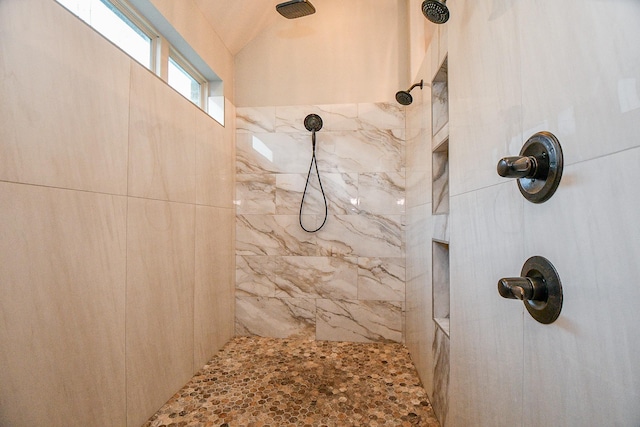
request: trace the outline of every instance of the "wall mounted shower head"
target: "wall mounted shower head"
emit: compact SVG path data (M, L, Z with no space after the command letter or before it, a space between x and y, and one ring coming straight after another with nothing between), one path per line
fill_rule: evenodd
M288 19L293 19L298 18L312 14L316 12L316 10L312 4L307 0L293 0L278 4L276 7L277 12L283 16Z
M442 24L448 21L450 15L448 9L446 5L446 0L425 0L422 5L422 11L425 17L430 21L437 24Z
M304 125L307 130L312 132L316 132L320 130L322 128L323 124L321 117L316 114L311 114L307 115L304 121Z
M414 88L418 86L422 89L423 87L423 80L421 80L420 83L417 83L413 85L406 91L398 91L395 96L398 103L405 106L409 105L413 102L413 98L410 93Z

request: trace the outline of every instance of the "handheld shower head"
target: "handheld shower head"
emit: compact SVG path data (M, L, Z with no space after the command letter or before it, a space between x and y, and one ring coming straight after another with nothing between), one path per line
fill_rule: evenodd
M442 24L448 21L450 14L448 9L446 5L446 0L425 0L422 5L422 11L425 17L430 21L437 24Z
M320 130L323 126L323 122L320 116L316 114L311 114L307 115L304 121L304 125L307 130L312 132L316 132Z
M423 80L421 80L420 83L417 83L413 85L406 91L398 91L395 96L398 103L405 106L409 105L413 102L413 98L410 93L414 88L418 86L422 89L423 87Z
M307 0L293 0L278 4L276 7L277 12L283 16L288 19L293 19L298 18L312 14L316 12L315 7Z

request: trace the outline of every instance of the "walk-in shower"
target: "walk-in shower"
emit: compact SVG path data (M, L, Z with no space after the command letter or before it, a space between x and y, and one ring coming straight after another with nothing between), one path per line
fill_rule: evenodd
M312 133L312 157L300 206L299 217L299 223L302 229L307 232L312 233L319 231L326 223L328 216L328 205L326 196L320 177L316 155L316 133L322 128L323 124L322 118L316 114L310 114L305 117L304 124L305 128ZM324 219L320 226L314 229L307 229L303 224L303 209L305 198L309 185L314 163L319 186L324 202Z
M446 5L446 0L425 0L422 5L422 11L425 17L430 21L437 24L442 24L448 21L450 15L448 9Z
M288 19L293 19L303 17L315 13L316 11L315 7L307 0L294 0L281 3L276 6L276 10L283 16Z
M398 91L395 96L398 103L405 106L409 105L413 102L413 98L410 93L414 88L419 86L421 90L422 89L424 84L422 79L420 82L413 85L406 91Z

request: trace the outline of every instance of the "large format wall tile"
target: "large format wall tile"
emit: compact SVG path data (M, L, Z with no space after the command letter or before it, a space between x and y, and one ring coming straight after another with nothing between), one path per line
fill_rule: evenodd
M402 304L397 302L374 301L336 300L319 299L317 303L317 326L316 339L321 340L332 340L362 342L391 341L402 342Z
M124 197L5 183L0 183L0 277L2 325L0 329L0 403L0 424L8 426L64 425L75 426L99 425L110 426L125 426L125 347L126 201Z
M523 129L527 129L524 138L539 130L551 131L559 138L563 148L566 164L572 164L640 145L637 136L640 132L640 55L635 42L640 36L640 30L637 24L640 19L640 5L632 1L618 1L606 7L606 20L603 19L603 4L596 0L566 0L551 14L547 14L534 2L523 2L517 9L516 23L521 32L528 37L522 37L522 46L519 57L522 64L522 80L528 84L522 86ZM533 68L547 71L537 73ZM567 25L568 16L573 24Z
M308 256L314 256L319 255L319 249L316 243L316 236L301 229L297 215L238 215L236 223L236 235L237 255L272 255L287 256L291 255ZM303 218L303 223L311 223L310 227L316 223L312 215L311 221L307 221L307 218Z
M127 410L129 426L138 426L151 416L161 405L193 375L194 313L194 294L195 206L168 202L130 198L128 204L127 245L127 327L126 334L127 356Z
M354 258L344 257L317 257L287 256L277 258L276 271L276 297L286 298L320 298L357 299L357 287L358 267Z
M275 107L241 107L236 109L236 125L238 133L255 133L274 132L275 129L276 117Z
M322 233L317 236L317 242L322 254L328 256L339 254L346 255L369 257L403 257L403 236L402 217L398 215L362 215L340 215L332 216L325 226Z
M303 132L308 132L303 123L308 114L316 114L320 116L323 121L323 126L320 132L334 131L355 130L359 129L358 122L358 104L331 104L315 106L310 105L296 106L282 106L276 107L276 131L280 133Z
M523 340L522 336L523 306L520 301L501 298L498 293L496 284L500 278L517 276L525 259L523 240L523 198L509 182L451 198L450 292L451 380L450 386L449 419L452 426L464 425L481 415L483 424L507 427L520 424L521 411L505 411L503 407L518 408L523 407L522 382ZM495 401L501 401L504 405L496 405Z
M236 297L236 335L254 335L280 338L297 337L305 339L314 339L316 335L315 331L316 313L316 304L314 300L293 298L240 297Z
M140 66L132 66L130 127L129 136L129 195L141 197L173 201L195 203L196 195L196 114L199 110L187 100L159 79L150 77L150 71Z
M359 257L358 262L357 289L358 299L363 300L405 301L405 259L400 257L396 258L369 258Z
M55 2L32 0L15 2L3 2L0 8L0 134L0 180L115 194L126 194L129 88L131 60L85 25L79 25L76 18ZM36 12L40 19L31 19Z
M528 256L537 255L544 256L555 266L563 285L563 307L559 318L551 325L541 325L525 313L524 332L525 345L524 365L525 401L529 402L524 411L525 426L552 424L563 425L633 425L640 417L640 366L636 360L640 350L640 331L637 327L640 289L637 285L640 267L636 261L640 258L640 224L638 220L640 205L637 189L640 173L637 168L619 167L640 161L640 147L567 167L564 172L565 183L544 206L525 205L525 224L524 237ZM616 170L615 174L593 173ZM546 399L538 399L543 393Z
M228 208L233 206L235 170L234 134L229 132L209 116L196 110L196 203L205 205ZM190 105L185 108L192 108Z
M450 141L451 168L450 173L450 195L456 195L506 181L496 173L496 164L501 157L518 154L523 143L522 126L523 108L531 108L530 104L522 107L522 87L530 84L530 80L521 78L524 68L519 61L521 49L520 42L523 33L513 6L503 3L466 1L452 6L451 14L457 13L466 18L451 20L448 24L448 60L450 71L449 75ZM473 37L468 37L469 28L473 28ZM543 69L535 65L537 70Z
M276 174L238 174L236 177L236 212L239 214L276 214ZM289 212L280 212L283 213L291 213Z
M400 172L404 167L404 131L380 130L368 130L364 131L349 131L318 133L317 138L317 158L320 171L333 173L356 172L360 173L373 172Z
M276 267L277 257L273 256L236 256L236 267L235 284L237 296L261 296L274 297L276 290Z
M229 249L233 247L235 214L232 209L201 206L196 206L195 261L194 320L194 372L201 367L227 342L234 336L235 278L234 252Z

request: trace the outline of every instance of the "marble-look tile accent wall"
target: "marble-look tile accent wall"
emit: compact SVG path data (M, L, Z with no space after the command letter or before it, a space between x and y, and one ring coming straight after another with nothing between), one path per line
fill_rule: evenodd
M405 293L404 234L405 199L405 173L404 112L397 104L379 103L334 105L237 108L236 211L236 243L236 334L278 337L301 336L320 340L379 341L404 341L403 316ZM300 205L312 154L311 133L304 128L304 118L311 113L320 114L324 126L317 134L317 162L328 203L328 220L318 233L306 233L299 224ZM303 223L307 229L318 227L324 219L324 204L315 172L310 180L303 211Z

